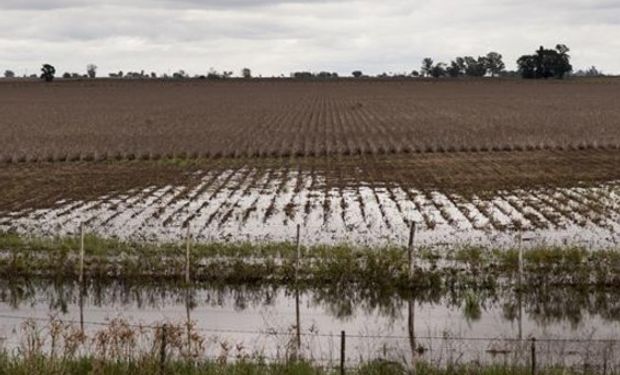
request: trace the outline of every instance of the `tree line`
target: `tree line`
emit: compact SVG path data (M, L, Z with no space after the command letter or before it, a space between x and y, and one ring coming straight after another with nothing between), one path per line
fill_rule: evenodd
M542 79L555 78L562 79L572 72L573 68L570 62L569 48L563 44L558 44L552 49L541 47L532 54L528 55L523 55L517 59L517 71L507 71L502 54L492 51L483 56L458 56L449 63L436 62L430 57L424 58L419 71L414 70L409 74L391 74L383 73L376 76L380 78L425 77L439 78L444 77L481 77L520 76L525 79ZM166 74L159 76L155 72L147 73L143 70L139 72L126 72L110 73L109 78L150 79L160 78L185 79L191 78L217 80L230 78L234 75L232 71L219 72L211 68L206 75L196 75L192 77L182 69L170 75ZM292 72L289 77L299 79L330 79L339 78L338 73L322 71L317 73L306 71ZM92 79L97 77L97 66L89 63L86 68L86 74L72 73L66 72L61 76L65 79L77 79L81 78ZM56 69L51 64L43 64L40 76L31 74L30 78L40 78L48 82L55 79ZM601 72L593 66L588 69L575 72L575 76L603 76ZM246 79L253 78L251 70L243 67L240 76ZM369 77L358 69L350 74L355 78ZM5 78L15 78L16 74L10 70L6 70L4 74Z

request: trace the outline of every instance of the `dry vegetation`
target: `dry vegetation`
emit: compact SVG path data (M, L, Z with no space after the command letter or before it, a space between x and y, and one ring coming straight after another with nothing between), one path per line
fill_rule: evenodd
M9 82L0 84L0 134L0 159L12 162L40 160L143 159L228 156L232 157L382 154L425 152L600 148L619 148L620 141L620 80L611 79L599 81L586 80L535 82L513 80L419 81L273 81L269 80L217 82L197 81L134 81L60 82L46 85L38 82Z

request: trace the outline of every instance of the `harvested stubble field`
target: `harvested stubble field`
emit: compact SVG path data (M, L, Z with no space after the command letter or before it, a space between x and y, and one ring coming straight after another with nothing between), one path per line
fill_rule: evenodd
M75 233L80 221L99 234L126 238L165 241L183 237L183 227L190 222L194 237L201 241L278 241L292 238L297 223L302 224L307 242L405 243L410 220L419 222L419 240L430 244L462 242L511 243L517 232L529 232L542 241L614 246L620 239L620 79L538 82L502 80L442 81L316 81L268 80L219 82L197 81L99 81L1 84L0 152L4 161L0 166L0 230L51 235Z

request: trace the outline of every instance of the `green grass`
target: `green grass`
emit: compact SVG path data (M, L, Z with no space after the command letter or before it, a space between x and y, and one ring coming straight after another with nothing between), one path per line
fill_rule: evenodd
M516 249L500 250L480 247L464 246L448 250L421 248L417 250L417 266L413 279L409 279L407 252L401 247L370 248L341 245L303 247L301 265L298 275L301 283L307 282L318 285L345 282L359 283L384 288L406 289L413 286L426 287L440 285L471 284L475 286L493 285L500 280L515 280L518 270L518 253ZM297 249L294 243L240 243L227 243L191 244L192 280L240 283L257 282L288 284L295 279ZM185 244L181 241L173 243L128 242L88 234L85 238L85 272L88 277L149 278L181 278L185 271ZM607 286L620 284L620 250L591 251L576 247L539 247L524 251L525 270L524 281L534 285L539 283ZM6 255L0 258L0 275L45 276L75 278L78 272L79 239L75 237L24 237L4 232L0 237L0 251Z
M295 362L268 364L261 360L251 361L244 360L234 363L223 363L215 361L203 362L192 362L180 360L166 363L163 368L157 360L149 359L143 359L129 362L109 360L103 361L88 357L67 360L59 359L52 359L42 356L37 356L26 359L9 356L6 353L0 356L0 374L27 375L34 374L67 375L97 374L106 375L120 375L124 374L139 375L169 374L190 375L335 375L340 374L340 369L336 367L322 367L306 362ZM399 363L380 361L374 361L355 367L346 369L346 374L353 375L403 375L407 374L426 375L455 375L459 374L476 375L531 375L531 369L527 367L468 364L445 367L436 367L423 363L417 364L415 372L410 368ZM549 368L538 369L536 373L540 375L586 375L596 373L572 370L568 368L553 367Z

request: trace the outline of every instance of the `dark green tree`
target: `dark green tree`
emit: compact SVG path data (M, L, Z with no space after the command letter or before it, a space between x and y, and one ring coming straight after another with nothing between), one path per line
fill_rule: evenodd
M431 71L433 67L434 62L432 58L426 57L428 58L424 58L422 62L421 73L424 76L429 76L431 75Z
M447 73L452 77L457 77L462 75L465 74L465 69L466 67L464 58L460 57L457 57L456 59L452 61L450 65L447 69Z
M352 72L352 76L356 78L360 78L363 74L362 71L358 70Z
M572 66L570 62L569 48L562 44L558 44L554 49L546 49L542 46L532 55L522 55L517 61L520 73L523 78L543 78L545 79L553 77L563 79L566 75L572 71Z
M487 71L487 61L486 57L479 56L477 59L471 56L464 57L465 69L465 75L473 77L482 77L486 75Z
M41 69L42 73L40 77L42 79L43 79L47 82L49 82L53 81L56 71L55 69L52 65L48 64L44 64Z
M500 75L505 69L505 65L502 59L502 55L496 52L489 52L486 56L486 61L487 65L486 67L489 74L493 77Z
M445 64L440 62L436 64L432 67L430 71L430 75L434 78L438 78L442 77L446 75L446 71Z

